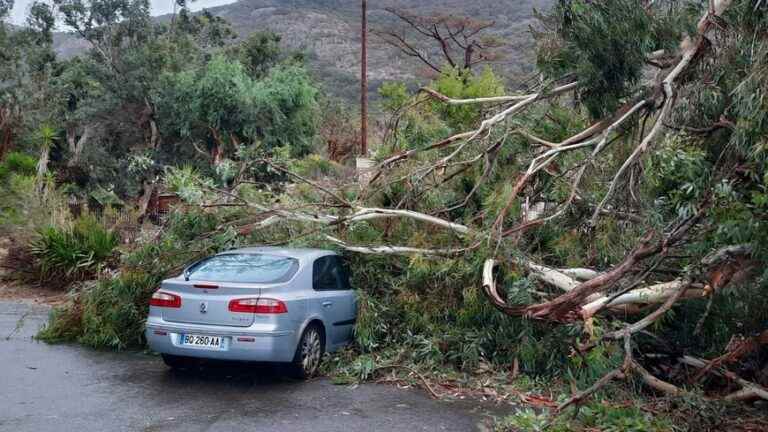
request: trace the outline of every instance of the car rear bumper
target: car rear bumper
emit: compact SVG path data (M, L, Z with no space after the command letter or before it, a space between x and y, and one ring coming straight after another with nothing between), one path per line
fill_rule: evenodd
M234 328L230 327L186 324L153 321L147 323L145 333L149 348L159 353L201 358L228 360L263 362L289 362L293 360L297 344L296 332L291 330L277 331L273 330L267 331L251 328ZM222 337L222 347L217 350L185 346L181 344L182 334L218 336Z

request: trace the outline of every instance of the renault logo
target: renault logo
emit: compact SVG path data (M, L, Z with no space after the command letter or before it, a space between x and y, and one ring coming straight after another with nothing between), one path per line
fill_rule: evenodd
M200 313L204 314L207 312L207 308L208 308L207 302L201 302L199 307Z

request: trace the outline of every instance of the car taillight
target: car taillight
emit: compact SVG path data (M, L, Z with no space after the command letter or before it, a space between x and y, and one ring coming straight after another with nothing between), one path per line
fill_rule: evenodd
M247 299L238 299L230 301L229 306L229 311L233 312L244 313L271 314L278 314L287 313L287 308L284 302L278 300L265 298L251 298Z
M152 296L150 300L150 305L152 306L170 308L181 308L181 297L177 295L172 294L160 291L156 291Z

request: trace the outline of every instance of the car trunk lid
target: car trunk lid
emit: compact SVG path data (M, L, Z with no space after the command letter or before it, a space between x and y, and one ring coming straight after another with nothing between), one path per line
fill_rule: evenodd
M261 288L246 284L194 281L170 280L163 282L161 289L178 294L182 299L180 308L163 308L162 316L165 321L179 323L242 327L247 327L253 324L255 314L231 312L229 308L229 302L236 298L258 298L261 293Z

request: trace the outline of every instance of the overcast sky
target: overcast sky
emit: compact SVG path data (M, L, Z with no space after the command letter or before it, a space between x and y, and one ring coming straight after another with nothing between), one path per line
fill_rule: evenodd
M27 11L33 0L16 0L11 16L11 22L15 24L21 25L25 23ZM153 15L160 15L172 12L173 0L150 0ZM234 2L235 0L198 0L190 3L192 10L198 10L202 9Z

